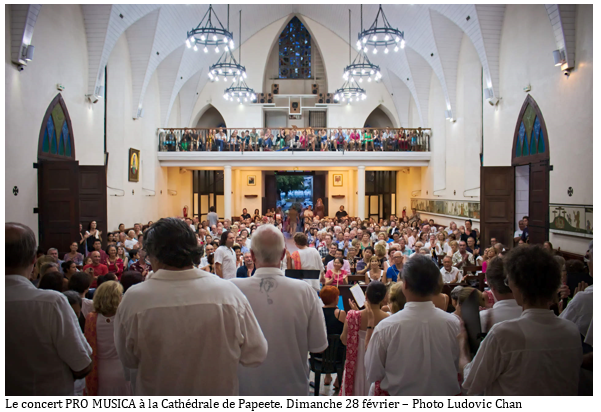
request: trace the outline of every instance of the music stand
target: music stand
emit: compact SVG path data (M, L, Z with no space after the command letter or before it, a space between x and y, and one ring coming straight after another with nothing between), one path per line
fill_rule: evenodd
M285 276L288 277L301 280L314 279L320 279L321 270L305 270L289 269L285 269Z

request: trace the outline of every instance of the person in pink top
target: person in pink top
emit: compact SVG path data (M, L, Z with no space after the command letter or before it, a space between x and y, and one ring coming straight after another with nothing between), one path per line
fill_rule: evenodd
M361 149L360 139L360 135L359 131L356 128L350 135L350 146L352 151L359 150Z
M333 285L337 286L341 284L348 284L348 278L349 272L343 269L342 270L343 262L343 258L337 256L333 261L333 269L326 270L325 279L325 285Z

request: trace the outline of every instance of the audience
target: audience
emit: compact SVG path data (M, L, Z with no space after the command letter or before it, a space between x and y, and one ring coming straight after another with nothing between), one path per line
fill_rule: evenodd
M268 349L267 356L261 365L253 368L243 367L238 368L238 374L241 396L257 395L268 396L305 396L309 394L309 373L307 358L309 352L323 352L328 346L324 316L317 295L309 285L304 282L284 276L280 268L286 253L285 240L281 232L272 225L263 225L253 233L251 244L251 255L257 269L255 275L249 278L231 280L246 297L258 321L267 341Z
M5 354L5 396L72 396L74 392L74 381L86 376L92 369L91 349L85 340L74 311L70 306L66 297L60 293L50 290L37 289L29 280L35 263L36 247L35 235L31 229L19 223L5 223Z
M491 309L480 311L480 321L483 334L487 332L493 325L507 320L516 319L520 317L522 313L522 307L519 306L513 295L512 291L506 283L506 277L504 269L504 261L500 258L493 258L489 264L487 274L487 282L494 297L495 303Z
M472 361L465 344L460 344L462 353L460 367L465 366L463 370L464 380L463 386L469 395L505 396L544 395L551 396L578 395L579 370L582 360L582 350L581 339L578 327L568 320L556 317L549 309L549 304L554 298L560 285L560 268L550 254L537 245L514 248L503 260L504 270L507 277L507 284L517 303L523 308L523 312L519 318L504 321L492 326Z
M194 234L183 221L171 218L156 221L144 235L144 246L155 273L151 278L131 289L125 294L115 317L115 343L120 360L126 368L137 369L134 391L136 395L238 396L237 366L241 364L248 367L258 366L265 360L267 353L267 344L260 327L247 300L236 286L200 270L194 269L194 262L200 259L200 251Z

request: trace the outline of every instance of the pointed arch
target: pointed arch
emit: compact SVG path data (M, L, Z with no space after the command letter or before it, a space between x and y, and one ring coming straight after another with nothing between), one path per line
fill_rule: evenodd
M44 159L60 159L64 160L67 158L75 159L75 154L74 137L71 120L65 102L59 92L48 107L43 119L39 136L38 154L38 158Z
M192 127L205 128L214 128L223 127L227 128L227 126L223 116L217 108L211 104L206 104L193 118Z
M529 93L526 98L519 114L514 135L512 151L512 165L515 166L528 164L538 162L549 159L549 142L546 124L538 105Z
M371 112L366 118L364 122L364 127L386 128L385 127L395 128L397 127L394 120L394 116L382 103L375 108Z

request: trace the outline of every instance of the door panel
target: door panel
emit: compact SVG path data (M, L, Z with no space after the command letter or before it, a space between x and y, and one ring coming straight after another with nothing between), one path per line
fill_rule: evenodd
M528 231L530 240L530 244L541 244L548 239L548 233L549 223L548 219L549 209L549 174L547 160L539 163L530 165L529 207L529 227Z
M267 209L276 208L277 200L277 191L276 176L273 174L266 174L264 182L265 188L265 195L263 203L263 214L267 214Z
M326 184L327 174L318 174L316 173L313 177L313 205L317 204L317 199L321 198L324 204L324 215L328 215L328 207L326 195Z
M491 237L495 237L498 241L509 247L513 245L515 197L514 186L514 167L481 167L481 190L480 194L481 204L481 244L488 247Z
M107 224L107 199L106 176L106 170L104 166L79 166L79 219L85 230L90 222L96 221L98 230L102 232L101 236L103 248L106 246L106 240L108 231Z
M44 251L52 247L59 249L59 256L69 251L69 246L71 242L79 240L79 210L78 195L79 191L78 182L78 161L48 161L40 160L38 167L39 244Z

